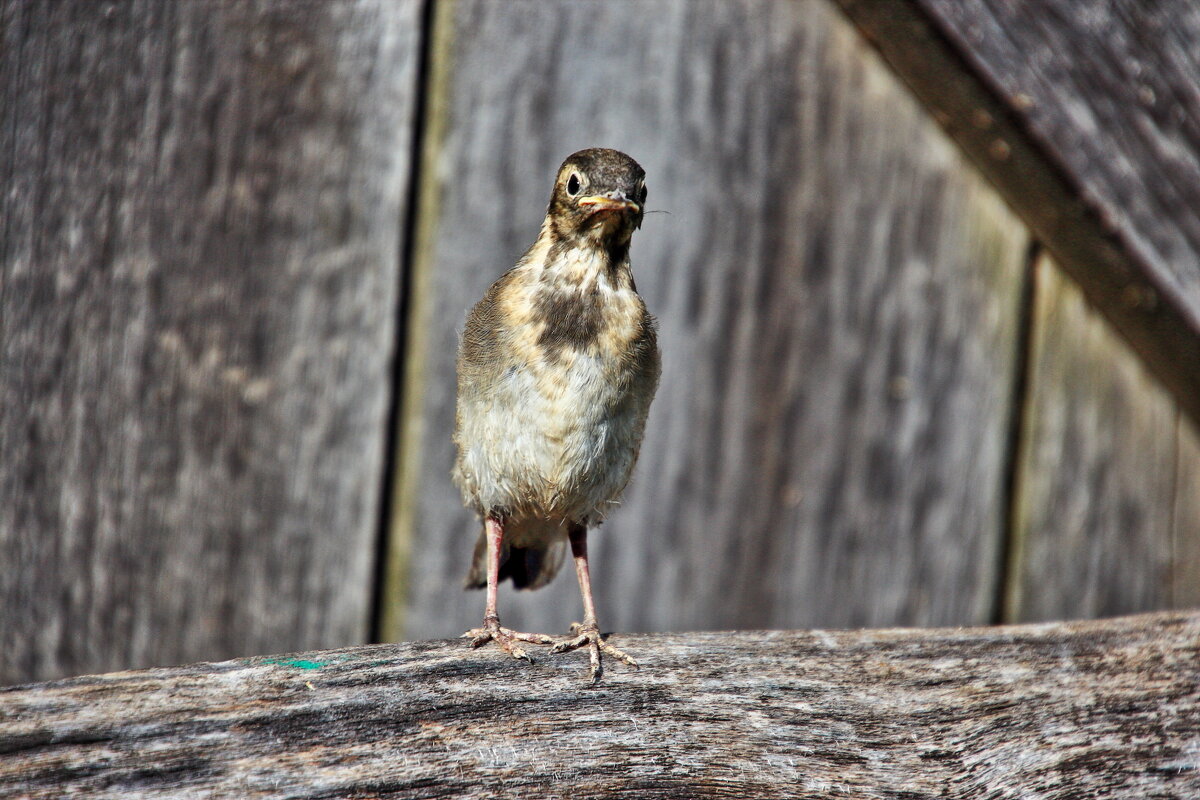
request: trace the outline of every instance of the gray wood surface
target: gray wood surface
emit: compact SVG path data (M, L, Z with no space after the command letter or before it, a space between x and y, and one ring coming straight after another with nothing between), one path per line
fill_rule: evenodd
M612 146L634 155L648 172L650 213L633 244L634 277L660 323L664 372L638 468L623 505L593 537L593 571L602 626L627 631L733 627L966 623L987 620L998 592L1005 455L1026 234L846 20L823 2L693 2L658 0L633 4L456 2L439 13L416 277L398 523L385 633L413 638L453 635L479 622L484 598L460 589L477 529L449 480L455 344L466 310L536 235L557 163L583 145ZM501 593L501 618L517 628L561 632L580 611L570 571L545 590Z
M1194 421L1200 422L1200 214L1200 116L1200 6L1189 0L1101 0L1030 2L996 0L838 0L967 151L1088 296L1133 345Z
M541 657L531 666L494 651L470 651L462 641L366 647L95 676L0 690L0 795L16 798L385 798L484 797L613 798L850 798L1080 800L1200 797L1200 651L1200 615L1167 614L1097 622L975 629L712 633L618 637L644 664L640 673L614 669L597 687L585 688L583 656Z
M1173 524L1172 560L1172 605L1177 608L1200 607L1200 433L1187 417L1180 416L1177 434L1176 485Z
M1200 520L1194 495L1185 485L1200 476L1200 454L1189 426L1181 426L1176 403L1100 315L1088 307L1080 290L1045 257L1037 267L1028 399L1014 512L1014 557L1008 619L1031 620L1093 617L1191 604L1198 596L1186 583L1197 574L1196 551L1200 544Z
M83 672L362 641L367 636L385 421L390 396L400 229L409 172L419 6L418 2L184 3L80 1L0 4L0 221L0 683Z

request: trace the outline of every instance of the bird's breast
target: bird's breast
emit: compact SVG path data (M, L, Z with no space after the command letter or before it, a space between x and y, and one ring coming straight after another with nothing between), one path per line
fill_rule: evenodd
M646 369L636 353L653 334L642 300L633 289L596 284L575 286L544 282L518 287L500 299L508 356L492 387L467 408L460 407L461 423L474 431L462 466L478 478L481 505L528 506L537 514L560 515L575 519L601 516L628 480L637 452L658 372Z
M523 325L521 349L525 351L510 374L516 395L530 405L520 417L542 428L550 438L563 437L569 449L584 459L595 453L613 427L623 424L622 415L629 414L627 396L640 390L631 375L636 366L630 354L645 325L645 309L640 298L631 290L592 287L576 290L553 287L534 292L530 302L533 312ZM578 441L569 441L573 435L583 438Z

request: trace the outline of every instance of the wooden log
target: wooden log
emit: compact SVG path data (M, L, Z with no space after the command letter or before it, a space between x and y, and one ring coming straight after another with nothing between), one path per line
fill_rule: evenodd
M0 497L0 681L7 682L270 650L320 647L364 641L368 633L386 422L391 396L402 219L407 198L420 2L412 1L253 3L65 2L0 3Z
M663 798L1021 798L1025 800L1120 798L1200 797L1200 611L1085 622L968 629L711 633L617 636L644 663L640 673L616 667L596 687L585 686L582 656L539 657L532 667L493 650L471 651L462 641L384 645L82 677L0 691L0 795L23 798L93 797L386 798L480 797Z
M1200 423L1200 219L1192 210L1200 206L1200 65L1194 54L1200 37L1200 7L1188 0L1101 0L1024 3L995 0L837 0L957 140L1061 264L1153 370L1195 422Z
M1027 233L854 29L824 2L527 2L508 4L464 0L438 6L426 165L409 342L404 457L385 636L423 638L453 635L478 622L483 598L460 588L478 526L449 481L454 396L453 357L465 312L531 240L542 217L554 168L574 148L599 144L627 150L647 167L651 211L633 243L634 276L659 324L665 370L630 491L592 541L601 622L626 630L979 623L990 620L998 592L1008 435ZM562 629L580 601L570 572L545 589L501 597L501 617L516 627Z

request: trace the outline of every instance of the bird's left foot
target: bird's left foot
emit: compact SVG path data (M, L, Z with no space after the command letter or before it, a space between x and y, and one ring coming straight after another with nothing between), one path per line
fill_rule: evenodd
M603 673L601 653L605 653L636 669L640 668L636 660L619 649L603 640L595 624L587 625L577 622L571 624L571 632L576 634L575 638L558 642L550 650L550 654L560 654L587 646L590 660L590 683L595 684Z

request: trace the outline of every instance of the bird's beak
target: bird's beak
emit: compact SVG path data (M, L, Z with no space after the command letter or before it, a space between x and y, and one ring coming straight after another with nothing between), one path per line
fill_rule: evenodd
M640 210L640 206L635 202L624 197L623 193L617 191L604 195L585 196L577 201L579 206L586 207L592 207L596 211L628 211L636 213Z

